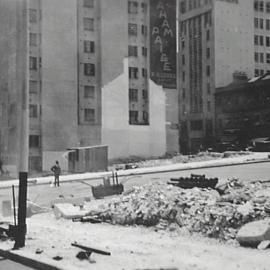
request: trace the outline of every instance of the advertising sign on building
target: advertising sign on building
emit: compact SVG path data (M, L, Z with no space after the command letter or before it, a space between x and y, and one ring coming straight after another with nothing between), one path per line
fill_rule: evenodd
M150 0L150 66L151 72L150 77L156 84L161 85L165 88L176 88L176 0Z

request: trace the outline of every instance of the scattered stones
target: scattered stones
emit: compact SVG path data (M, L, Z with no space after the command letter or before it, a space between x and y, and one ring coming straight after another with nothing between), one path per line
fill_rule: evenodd
M235 238L238 231L243 225L249 222L257 220L262 220L270 215L265 210L265 202L270 202L270 195L258 191L265 188L262 183L250 184L244 184L236 179L230 179L223 185L221 194L215 190L202 188L184 189L163 183L156 182L139 187L135 187L131 193L117 197L111 199L102 203L99 207L89 211L88 215L94 214L100 219L113 224L155 226L157 230L170 230L171 224L175 224L191 233L197 232L209 237L217 238L228 241Z

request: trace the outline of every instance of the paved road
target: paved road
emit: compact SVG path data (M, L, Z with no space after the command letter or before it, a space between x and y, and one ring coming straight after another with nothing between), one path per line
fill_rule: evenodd
M123 177L118 180L124 184L126 190L130 189L133 186L142 185L154 181L159 181L161 180L167 182L171 177L190 176L191 173L200 174L204 174L208 177L218 177L221 181L229 178L236 177L245 181L260 180L270 180L270 160L269 162L249 164L221 167L215 168L197 169L182 171L177 171L162 173L157 173L142 175ZM91 189L91 185L96 185L101 183L101 180L88 180L90 181L74 182L62 184L59 188L51 187L48 184L46 185L29 186L28 191L28 198L40 205L48 207L50 206L50 202L60 196L68 197L72 196L85 196L92 197ZM11 200L11 189L0 189L0 204L4 200ZM0 206L0 212L2 207Z
M20 264L6 259L1 257L0 258L0 270L32 270L35 268L31 268Z

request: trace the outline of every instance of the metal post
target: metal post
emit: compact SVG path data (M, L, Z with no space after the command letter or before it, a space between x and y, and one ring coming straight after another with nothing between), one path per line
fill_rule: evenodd
M16 219L16 209L15 194L15 189L14 185L12 185L12 189L13 203L13 207L14 221L14 226L18 225L17 224Z
M17 85L21 99L21 107L20 144L19 176L19 187L18 210L18 222L17 233L16 235L14 249L20 248L25 246L26 222L26 213L27 191L28 164L29 150L29 79L29 58L28 43L29 39L28 24L28 0L17 0L16 4L17 6L17 64L16 68L19 73Z

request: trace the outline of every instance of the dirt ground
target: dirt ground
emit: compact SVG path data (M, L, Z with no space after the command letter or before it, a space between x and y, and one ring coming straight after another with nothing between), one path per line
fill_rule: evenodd
M89 269L106 270L110 269L114 270L131 269L146 269L211 270L256 270L265 270L269 269L270 261L270 250L261 251L254 249L239 247L236 242L226 243L221 243L216 240L206 238L199 236L190 236L187 232L183 231L177 226L172 226L165 231L154 228L149 228L137 226L127 227L105 224L95 224L75 222L63 219L56 219L53 213L49 212L33 216L27 220L28 230L25 248L16 252L25 256L54 265L66 270ZM75 257L80 250L70 245L75 241L81 244L111 252L111 256L107 256L95 254L91 255L93 262L87 260L81 261ZM8 248L13 246L13 241L0 242L0 248ZM58 256L64 258L57 262L51 258ZM42 254L36 254L37 249L41 250Z

